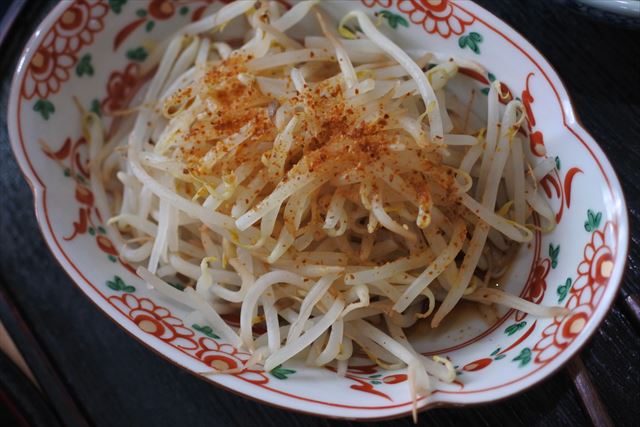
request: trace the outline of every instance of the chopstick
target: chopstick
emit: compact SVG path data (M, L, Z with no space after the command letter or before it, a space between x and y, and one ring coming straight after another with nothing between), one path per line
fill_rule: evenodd
M24 359L42 391L52 406L62 425L89 426L89 422L78 405L62 379L31 330L28 324L22 316L8 293L0 277L0 318Z
M592 382L589 374L579 355L577 355L567 364L567 370L580 397L582 405L589 416L594 427L611 427L614 425Z
M640 297L636 294L630 294L621 286L621 292L625 308L627 313L632 319L635 323L636 327L640 327Z

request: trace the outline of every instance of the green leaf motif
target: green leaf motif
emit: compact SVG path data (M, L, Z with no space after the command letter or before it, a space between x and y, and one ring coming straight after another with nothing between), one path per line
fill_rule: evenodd
M152 31L155 26L155 22L154 21L150 21L146 24L145 28L147 32L148 32Z
M128 50L126 53L127 58L131 60L139 62L143 62L148 56L148 54L147 50L143 47L137 47L139 48Z
M116 257L112 255L108 255L108 259L112 262L114 263L118 260L117 259Z
M487 77L490 82L494 82L496 79L495 75L493 73L489 72L487 73Z
M181 15L185 15L189 12L189 8L186 6L184 6L179 9L179 14Z
M206 325L202 326L197 324L192 324L192 328L213 339L220 339L220 337L216 334L215 334L213 330L210 326Z
M549 256L551 260L551 265L554 270L557 266L558 264L558 260L560 249L560 245L554 246L554 245L550 243L549 246Z
M185 286L179 283L175 282L168 282L169 285L180 291L184 291L185 287Z
M405 19L399 15L396 15L397 19L397 22L401 25L408 28L409 26L409 22Z
M101 117L101 110L100 103L98 99L94 99L92 101L91 100L90 111L97 115L97 116Z
M126 284L121 277L116 275L113 279L106 282L107 287L115 291L120 291L128 293L131 293L135 292L135 287Z
M482 88L480 92L486 96L488 96L490 89L489 87Z
M479 33L475 32L471 32L467 35L462 35L458 40L458 44L461 49L467 47L475 53L480 54L479 44L483 41L483 37Z
M109 288L116 291L119 291L120 289L117 284L113 281L107 281L106 283Z
M122 10L122 6L126 4L128 0L109 0L109 5L112 11L116 14L120 14Z
M506 357L506 355L502 354L497 356L493 359L496 360L500 360Z
M121 290L124 284L122 280L119 276L115 276L112 280L107 280L107 286L115 291L117 291Z
M376 13L376 16L379 16L387 20L389 26L393 29L397 29L399 25L406 27L409 27L409 23L406 19L399 15L387 10L383 10Z
M146 17L147 15L147 11L144 9L139 9L136 11L136 15L140 17Z
M76 67L76 74L79 78L85 75L92 76L94 75L94 69L91 63L92 58L90 53L84 55L80 58Z
M383 375L381 374L376 374L374 375L370 375L369 378L374 379L379 378Z
M588 209L587 214L587 220L584 224L584 227L587 232L593 232L599 228L602 217L602 212L598 212L596 213L590 209Z
M521 321L523 322L516 323L511 325L506 328L504 332L508 335L510 336L514 334L525 327L527 323L526 321Z
M494 356L500 352L501 348L499 347L491 353L490 356Z
M105 233L106 235L106 229L102 226L98 226L98 228L97 228L99 233L104 235Z
M89 227L88 230L89 234L93 236L95 235L95 229L93 227Z
M528 364L531 360L532 356L531 355L531 349L527 347L521 350L521 352L511 361L518 362L519 362L518 366L523 367Z
M374 385L378 385L383 383L382 382L377 380L372 381L370 383Z
M559 285L558 290L557 288L557 293L559 297L558 299L558 303L561 303L567 296L571 288L572 284L572 280L569 276L569 278L567 278L564 284Z
M561 168L561 162L559 157L557 155L555 158L556 169L559 171Z
M39 99L34 105L33 109L42 116L44 120L48 120L51 115L55 112L55 106L49 100Z
M468 37L476 42L482 42L483 40L483 38L479 33L475 32L470 32Z
M288 376L293 374L297 372L295 370L283 368L282 365L278 365L272 370L269 373L276 378L280 380L284 380L288 379Z

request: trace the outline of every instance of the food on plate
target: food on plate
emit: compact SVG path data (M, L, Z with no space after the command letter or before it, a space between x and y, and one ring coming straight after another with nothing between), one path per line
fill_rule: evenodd
M404 332L418 321L436 328L462 299L486 305L498 304L540 316L562 315L564 308L540 306L507 293L494 285L510 266L519 246L533 240L535 230L550 230L555 224L554 214L538 189L538 181L554 169L554 160L535 161L527 145L526 111L520 101L506 99L497 80L483 96L458 73L462 70L484 71L474 62L432 52L407 53L384 34L378 23L359 10L348 13L338 24L330 20L315 1L303 1L286 10L277 2L240 1L228 4L214 14L184 27L160 47L141 98L111 121L109 132L95 113L84 113L84 131L90 146L90 176L98 210L111 216L109 234L118 245L122 259L138 266L138 275L157 291L189 307L228 342L254 354L245 367L260 363L268 371L294 357L303 357L310 366L330 365L343 376L352 357L362 353L384 368L407 367L412 401L428 393L435 381L452 382L456 373L447 358L423 356L412 347ZM225 41L223 29L243 20L249 25L241 41ZM307 35L300 39L287 33L304 19ZM228 325L221 316L233 313L239 314L239 329ZM258 323L266 333L255 334Z

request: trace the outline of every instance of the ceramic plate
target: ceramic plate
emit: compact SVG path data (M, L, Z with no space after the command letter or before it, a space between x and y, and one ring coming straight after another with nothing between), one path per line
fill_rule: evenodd
M578 123L564 87L547 61L523 38L496 17L469 1L427 0L365 0L325 3L325 9L336 18L355 7L379 17L382 30L408 50L431 50L445 52L481 63L491 72L482 75L465 69L459 78L477 87L480 103L494 78L503 82L503 92L525 103L531 130L530 149L537 157L554 157L558 170L541 182L559 223L552 233L536 236L535 242L524 248L503 287L533 302L570 307L572 313L562 318L539 319L515 310L499 312L498 320L488 323L471 311L452 317L441 331L414 330L413 339L419 351L448 357L457 368L458 378L453 384L437 384L433 394L419 401L420 408L488 402L517 393L544 379L574 355L598 327L616 295L625 265L629 234L626 208L618 179L601 149ZM9 127L15 155L34 192L37 218L50 249L71 277L95 304L134 337L169 360L196 374L215 368L232 368L241 365L250 355L222 342L210 327L181 307L148 289L127 264L121 260L104 227L106 213L97 211L88 183L87 144L80 132L80 116L74 100L109 120L109 113L124 108L135 90L152 48L175 29L220 7L220 2L209 0L162 1L80 0L60 3L42 23L25 48L14 78L10 102ZM203 376L206 380L259 401L294 410L326 416L365 419L390 417L410 413L411 403L405 370L386 371L367 363L352 365L344 379L329 369L311 368L292 362L269 372L254 368L234 375ZM222 36L231 37L240 29L226 28Z

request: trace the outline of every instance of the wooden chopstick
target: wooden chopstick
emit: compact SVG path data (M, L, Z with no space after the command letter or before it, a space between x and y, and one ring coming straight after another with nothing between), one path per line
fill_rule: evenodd
M613 423L592 382L589 374L579 355L577 355L567 364L567 370L580 397L582 405L589 416L592 422L595 427L613 427Z
M636 327L640 327L640 297L636 294L630 294L621 286L621 292L624 304L625 310L634 323Z
M90 424L55 368L19 311L13 302L0 278L0 318L38 383L43 393L47 397L63 425L68 425L82 427Z

